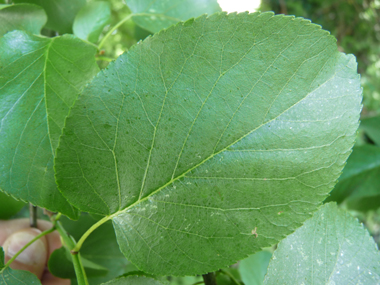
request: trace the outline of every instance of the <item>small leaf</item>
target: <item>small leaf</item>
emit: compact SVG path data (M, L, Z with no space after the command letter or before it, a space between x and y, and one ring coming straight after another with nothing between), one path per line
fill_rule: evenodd
M34 274L27 271L21 270L14 270L9 267L4 268L4 252L2 247L0 247L0 285L16 285L25 284L36 285L41 284L40 280Z
M72 26L76 15L81 8L86 4L86 0L77 0L73 1L63 0L13 0L14 3L28 3L35 4L42 7L45 11L48 17L46 27L55 31L57 31L61 34L68 33L72 33Z
M45 11L40 7L35 5L27 4L17 4L15 5L0 5L0 23L1 21L0 30L0 37L10 31L17 30L24 30L31 33L35 34L39 34L42 28L46 24L47 18Z
M53 275L61 278L72 279L76 278L76 276L73 264L71 255L66 248L62 247L57 249L51 254L48 264L49 270ZM87 277L92 278L90 277L103 276L108 273L108 269L93 262L86 259L81 256L82 263L85 269Z
M364 145L362 146L354 147L352 155L349 158L337 185L331 193L331 196L325 200L328 201L336 201L340 203L345 202L349 208L361 211L366 211L380 207L380 147L369 145Z
M3 36L0 40L0 113L1 122L0 129L0 188L14 197L54 211L58 211L72 218L77 217L78 213L67 201L58 190L54 180L53 161L55 151L65 118L78 94L98 71L94 56L96 52L95 48L70 35L52 38L37 37L21 31L14 31Z
M262 285L267 269L270 259L272 255L269 251L261 251L254 254L243 260L239 264L239 269L241 276L241 278L245 285Z
M110 22L111 16L111 10L109 2L101 1L95 2L90 2L85 5L78 13L74 21L73 28L74 34L80 38L91 42L96 43L104 27Z
M366 134L375 142L377 146L380 146L380 116L374 116L376 117L371 117L362 119L361 122L360 128L363 129Z
M206 13L211 14L222 10L216 0L179 0L167 1L161 0L157 1L145 0L126 0L127 5L134 14L140 14L133 17L134 22L143 28L154 33L170 26L180 21L184 21L201 15Z
M12 197L7 195L4 193L0 192L0 219L8 219L19 212L24 206L26 202L18 201Z
M343 210L338 208L335 203L328 203L321 207L318 212L301 227L285 239L280 242L270 262L264 284L376 284L380 283L380 254L374 241L365 228L355 219Z
M164 282L151 278L143 276L127 276L125 277L120 277L110 281L102 284L107 285L126 285L124 284L133 285L164 285L168 283Z
M275 16L271 13L233 14L218 13L208 17L202 16L189 25L182 23L163 31L135 46L98 74L78 98L67 119L55 160L56 178L60 189L66 198L81 210L111 216L120 247L125 256L142 271L156 275L185 275L202 274L226 267L245 257L277 242L300 226L317 208L334 186L354 143L361 106L360 80L357 74L355 58L338 52L335 39L319 27L303 19L283 16Z

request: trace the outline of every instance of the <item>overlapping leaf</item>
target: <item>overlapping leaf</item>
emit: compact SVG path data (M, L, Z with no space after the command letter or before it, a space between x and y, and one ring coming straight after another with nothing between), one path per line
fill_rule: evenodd
M368 137L374 141L376 145L380 146L380 116L373 116L375 117L370 117L362 119L361 122L361 127L368 136Z
M61 0L13 0L13 2L18 3L26 3L35 4L42 7L45 11L48 17L46 27L62 34L72 32L72 26L76 15L79 10L86 4L86 0L77 0L73 1Z
M88 2L78 13L75 18L73 26L73 30L75 35L82 39L90 41L96 43L104 27L110 22L111 14L110 3L105 1Z
M10 31L17 30L24 30L34 34L39 34L42 28L46 24L47 18L45 11L40 7L35 5L27 4L17 4L15 5L0 5L0 37Z
M300 228L294 233L279 243L277 248L269 265L264 284L379 284L380 280L380 253L373 239L361 224L346 212L338 208L335 203L330 203L325 205L309 220Z
M380 148L372 145L362 145L354 148L352 154L348 160L338 184L335 187L327 201L345 202L349 208L363 211L367 211L373 209L377 209L380 205Z
M175 0L168 1L166 0L162 1L140 0L126 0L126 3L133 13L138 15L133 16L134 21L143 28L152 32L157 32L174 24L180 21L184 21L190 18L197 17L205 13L210 14L221 11L218 2L215 0Z
M317 26L300 18L274 16L270 13L230 14L218 13L208 18L204 16L175 26L152 37L137 45L98 75L80 96L67 119L56 157L56 176L60 189L70 202L82 210L105 215L111 215L120 247L127 258L145 272L168 275L189 275L209 272L228 265L280 240L298 227L317 207L334 185L350 152L358 125L361 97L360 81L356 72L355 58L338 52L334 38Z
M106 283L102 283L105 285L122 285L126 284L133 285L163 285L168 284L168 282L164 282L151 278L143 276L124 276L126 277L121 277L110 281Z
M54 178L53 163L54 154L65 118L72 104L84 86L98 71L94 56L96 49L73 36L68 35L51 39L34 36L22 31L14 31L3 36L0 40L0 117L1 121L0 130L0 190L4 191L19 199L30 202L53 211L58 211L73 218L77 217L77 212L58 191Z

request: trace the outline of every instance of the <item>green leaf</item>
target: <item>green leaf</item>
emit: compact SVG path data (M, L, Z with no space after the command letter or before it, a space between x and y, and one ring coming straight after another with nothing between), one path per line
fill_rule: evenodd
M272 255L269 251L261 251L254 254L243 260L239 264L239 269L241 276L241 278L245 285L262 285L267 269L270 259Z
M106 223L101 226L90 235L84 244L80 251L81 257L105 268L107 268L108 272L106 276L88 277L90 284L100 284L130 271L137 270L124 256L120 251L113 228L111 223ZM82 236L84 232L93 225L97 221L89 215L82 214L78 221L73 221L64 217L60 219L65 229L77 240ZM75 284L74 280L71 284Z
M14 3L29 3L38 5L42 7L45 11L48 17L46 27L55 31L57 31L61 34L68 33L72 33L72 26L76 15L81 8L86 4L86 0L77 0L73 1L61 0L13 0Z
M95 2L90 2L85 5L78 13L74 21L73 28L74 34L80 38L87 40L91 42L96 43L104 27L110 22L111 16L111 10L109 2L101 1Z
M374 241L365 228L355 219L343 210L338 208L335 203L330 203L323 206L298 230L280 242L270 262L264 284L378 284L380 280L380 254Z
M338 178L355 139L361 105L360 81L356 71L355 58L338 52L335 39L319 27L301 18L275 16L271 13L233 14L218 13L209 17L203 16L191 22L181 23L145 40L121 56L105 70L100 72L78 98L67 119L55 160L56 178L61 191L73 205L84 211L111 216L121 250L129 260L144 272L159 275L192 275L215 271L277 242L300 226L326 197Z
M27 284L34 285L41 284L40 280L33 274L27 271L19 270L14 270L9 267L4 267L4 252L2 247L0 247L0 285L14 285Z
M40 7L35 5L27 4L17 4L15 5L0 5L0 23L1 21L0 30L0 37L10 31L17 30L24 30L34 34L39 34L42 28L45 24L47 20L46 12Z
M143 28L154 33L170 26L178 22L187 20L191 18L197 17L205 13L210 14L221 11L217 0L175 0L171 1L163 0L154 1L150 0L126 0L125 2L133 13L140 15L133 16L134 22Z
M377 116L373 117L365 118L361 120L361 124L360 126L364 131L376 144L376 145L380 146L380 116Z
M168 283L164 282L151 278L143 276L125 276L127 277L123 277L117 278L108 282L102 284L107 285L126 285L124 284L133 285L163 285Z
M66 248L62 247L55 250L51 255L48 263L49 271L55 276L62 278L71 279L75 279L76 277L71 254ZM87 277L91 277L102 276L106 275L108 273L108 269L93 262L81 256L82 263L85 269Z
M19 212L24 206L26 202L18 201L12 197L7 195L4 193L0 192L0 219L8 219Z
M331 196L325 200L328 201L336 201L340 203L345 202L349 208L362 211L366 211L380 207L380 148L372 145L364 145L362 146L354 147L352 155L349 158L337 185L331 193Z
M98 71L94 56L96 52L95 48L70 35L52 38L37 37L21 31L14 31L3 36L0 40L0 113L1 122L0 129L0 188L14 197L54 211L58 211L72 218L76 218L78 214L76 209L71 206L58 190L54 180L53 161L55 151L65 118L77 95Z

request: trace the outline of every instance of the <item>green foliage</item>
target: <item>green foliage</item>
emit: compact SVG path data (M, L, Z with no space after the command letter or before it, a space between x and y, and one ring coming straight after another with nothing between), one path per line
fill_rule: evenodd
M110 21L111 15L110 4L105 1L88 2L78 13L75 18L73 25L73 31L75 35L82 39L87 40L91 42L96 43L103 29Z
M380 281L380 253L372 238L366 230L351 216L346 212L340 209L333 203L329 203L320 208L310 220L306 221L304 225L279 243L278 248L275 252L269 265L264 284L345 284L378 284Z
M264 278L266 274L268 265L272 254L268 251L260 251L241 261L240 260L239 269L241 276L241 278L245 285L262 285Z
M39 34L42 28L46 24L47 18L45 11L40 7L36 5L26 4L17 4L15 5L0 5L0 37L10 31L17 30L23 30L35 34Z
M83 92L68 116L58 150L55 165L57 182L64 196L80 210L105 215L111 215L122 252L143 271L156 274L186 275L204 273L226 266L265 246L269 246L291 232L312 213L334 185L354 140L360 108L361 94L354 58L337 52L334 38L307 21L265 13L232 15L219 14L178 25L144 41L101 72ZM257 228L259 238L250 232ZM223 36L213 32L219 27ZM267 93L267 100L257 95ZM269 189L278 193L275 197Z
M61 236L64 245L50 256L49 267L54 275L71 279L72 284L122 284L154 284L191 285L202 280L201 274L214 271L218 285L263 284L271 254L261 249L280 243L274 254L265 282L269 284L295 284L294 275L297 271L288 260L301 259L304 277L323 284L334 268L360 266L364 283L379 275L378 252L366 232L345 212L331 203L323 207L313 216L334 186L351 151L357 130L362 97L355 56L342 54L339 50L359 52L359 70L364 71L365 94L369 91L370 71L376 61L376 48L368 48L368 56L361 50L375 42L372 29L362 33L369 39L350 43L340 25L310 14L330 11L331 1L327 1L319 11L320 1L287 1L286 9L324 23L338 39L338 47L333 36L308 20L269 13L239 14L213 13L221 10L215 0L178 1L146 0L68 1L16 0L17 5L0 7L0 19L8 19L0 29L0 190L16 198L56 212L50 219ZM380 154L378 146L379 140L378 117L363 119L361 146L355 147L338 185L327 200L336 200L344 207L367 212L366 224L376 236L376 210L379 198L377 176ZM30 273L11 270L2 264L1 274L7 278L14 274L29 284ZM355 264L340 258L337 247L343 248L345 258L356 254L361 241L366 242ZM21 205L11 205L8 196L0 196L0 210L9 205L8 216L13 215ZM370 7L358 17L366 17L367 24L375 19ZM358 16L351 12L337 18L343 22ZM323 247L336 253L334 257L321 255ZM339 276L356 278L357 269ZM343 10L351 8L352 1L337 5ZM320 261L324 262L325 275L317 271ZM366 109L376 109L365 96ZM186 277L173 277L168 275L194 275ZM360 19L357 30L364 29ZM362 254L369 255L363 264ZM314 230L321 234L317 241ZM280 278L278 271L287 271ZM314 257L303 260L305 254ZM126 50L118 59L107 64Z
M310 19L315 23L322 25L323 28L328 30L337 38L340 49L347 53L351 53L356 55L358 62L358 69L361 74L364 98L363 102L366 109L380 112L380 25L380 2L376 0L357 0L347 1L325 0L289 0L285 1L271 0L263 0L261 8L262 11L270 10L279 13L294 15Z
M197 17L204 13L211 14L221 11L221 10L216 0L182 0L162 1L140 0L126 0L127 4L133 13L138 15L133 16L133 21L145 29L152 32L157 32L174 24L180 21L184 21L190 18Z
M1 120L0 139L0 171L2 175L0 181L0 189L9 193L14 197L43 207L53 211L59 211L70 217L74 218L78 215L76 209L70 205L57 189L54 179L53 162L54 155L65 119L72 104L84 86L98 71L94 58L95 48L78 39L71 35L52 38L44 38L35 36L22 31L14 31L3 36L0 40L0 79L1 104L0 111Z
M61 0L11 0L15 3L26 3L35 4L42 7L45 11L48 17L48 20L46 24L46 28L56 31L61 34L68 33L72 33L72 25L74 21L76 15L79 10L86 4L86 0L77 0L73 1Z
M24 202L15 200L15 199L10 196L9 196L4 193L0 192L0 219L8 219L19 212L23 207L25 204Z

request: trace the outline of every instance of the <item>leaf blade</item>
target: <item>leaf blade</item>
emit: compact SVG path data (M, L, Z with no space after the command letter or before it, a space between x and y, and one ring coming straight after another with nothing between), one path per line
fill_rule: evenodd
M301 19L257 13L253 14L216 14L208 18L202 16L191 23L179 24L137 45L109 66L108 70L99 74L79 98L67 120L56 158L57 182L64 195L80 209L111 216L122 252L143 271L156 274L183 275L206 273L225 266L276 242L299 226L316 208L334 185L353 144L360 110L361 93L354 58L338 53L334 39L318 27ZM67 182L66 176L83 171L85 178L78 176L75 182ZM92 200L73 198L72 192L76 188ZM68 146L75 146L81 154L79 162L74 160L75 154ZM232 242L243 246L229 250L227 245ZM346 89L339 91L336 87L348 85ZM197 244L197 250L188 249ZM221 34L215 33L219 26Z

